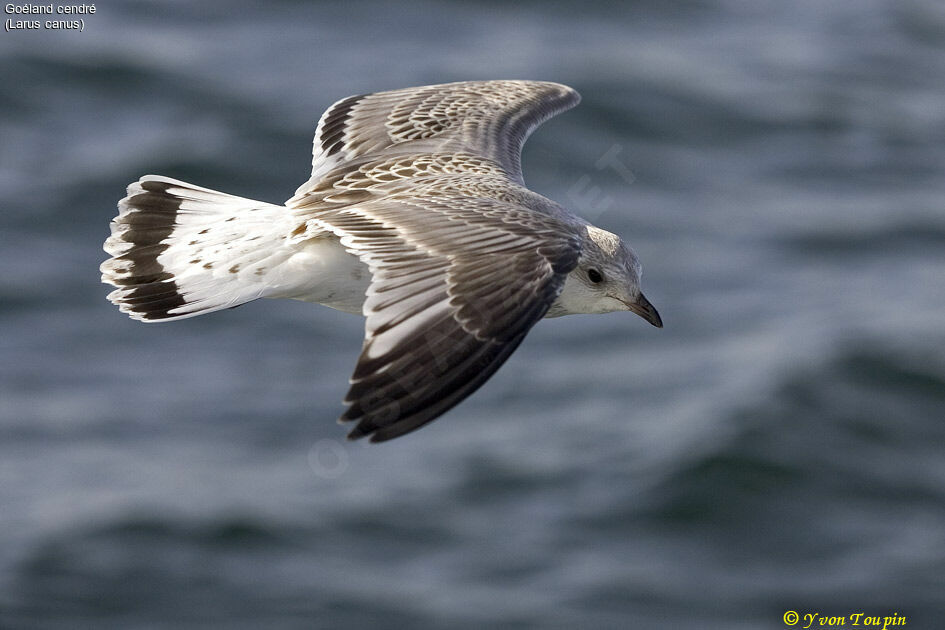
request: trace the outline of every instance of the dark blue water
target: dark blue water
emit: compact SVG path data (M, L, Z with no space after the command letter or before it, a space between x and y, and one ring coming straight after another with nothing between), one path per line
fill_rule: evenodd
M945 10L938 0L773 1L622 2L618 3L166 3L98 3L83 32L0 32L0 628L784 628L783 613L906 615L909 628L940 628L945 609ZM387 445L348 444L335 421L361 341L361 320L312 305L267 301L193 320L153 326L130 321L105 301L97 270L110 220L127 184L146 172L164 174L244 196L280 203L307 177L313 126L327 105L350 94L446 81L487 78L539 78L574 85L585 97L580 107L547 124L529 141L523 161L529 185L627 239L645 262L645 289L667 323L661 332L627 313L543 321L486 387L431 426Z

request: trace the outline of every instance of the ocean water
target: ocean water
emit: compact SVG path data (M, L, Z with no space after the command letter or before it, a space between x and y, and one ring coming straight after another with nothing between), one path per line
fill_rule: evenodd
M785 628L784 613L832 615L905 616L909 628L939 628L945 611L945 13L938 0L652 1L606 2L97 3L82 31L4 31L0 41L0 628ZM106 301L98 270L109 222L127 184L146 172L163 174L249 197L280 203L307 177L313 127L327 105L352 93L485 77L563 81L583 93L582 105L543 126L525 147L524 168L528 185L629 241L645 263L644 288L667 324L659 331L630 315L578 316L541 322L497 375L463 404L421 431L383 445L348 443L335 421L361 341L362 320L308 304L266 301L192 320L151 326L130 321Z

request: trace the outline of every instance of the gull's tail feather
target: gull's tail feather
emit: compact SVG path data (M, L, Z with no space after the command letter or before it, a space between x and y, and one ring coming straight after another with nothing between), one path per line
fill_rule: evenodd
M119 202L119 215L111 222L111 236L105 241L104 250L113 257L101 264L102 281L117 287L107 298L132 318L144 321L164 321L185 318L236 306L266 295L271 291L263 280L267 267L282 261L272 261L274 251L278 256L285 232L278 229L287 212L286 208L230 195L161 176L147 175L128 187L127 196Z

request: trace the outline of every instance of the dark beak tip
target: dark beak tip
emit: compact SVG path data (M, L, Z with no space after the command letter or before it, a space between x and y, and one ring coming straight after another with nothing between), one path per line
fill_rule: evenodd
M659 328L663 328L663 322L656 308L641 294L635 306L631 306L631 310L655 327Z
M637 315L652 325L657 328L663 328L663 322L657 310L641 292L636 299L632 301L616 298L626 306L627 310Z
M650 304L645 308L631 308L630 310L652 325L657 328L663 328L664 326L661 318L658 312Z

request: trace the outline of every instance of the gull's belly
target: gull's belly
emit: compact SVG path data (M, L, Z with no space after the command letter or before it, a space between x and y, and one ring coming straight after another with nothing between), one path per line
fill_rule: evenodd
M272 297L283 297L321 304L345 312L361 314L366 293L371 281L371 273L366 264L343 248L337 238L332 235L312 238L297 246L298 251L290 256L274 273L269 285L277 288L284 285L288 291Z

